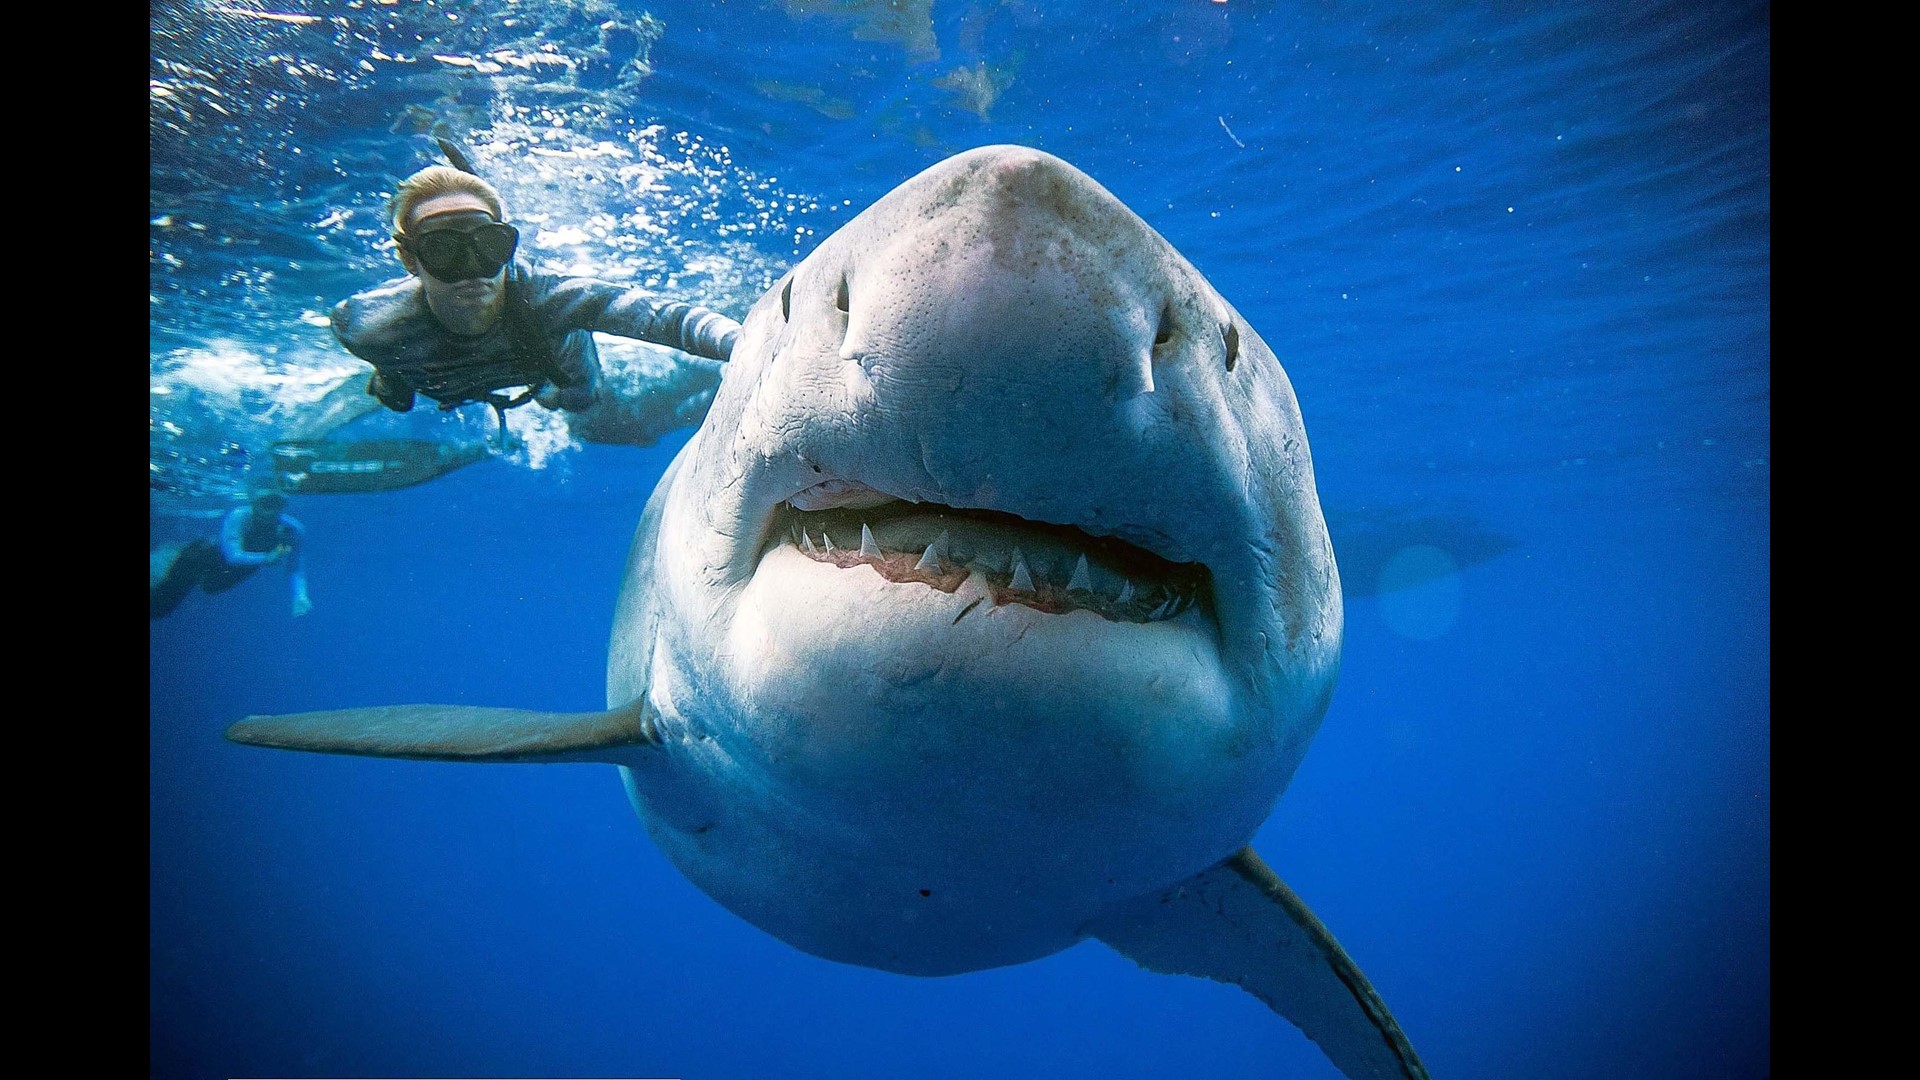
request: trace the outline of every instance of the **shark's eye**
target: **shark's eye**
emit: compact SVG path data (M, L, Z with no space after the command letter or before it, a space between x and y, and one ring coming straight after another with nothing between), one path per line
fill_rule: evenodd
M844 314L849 313L849 295L847 279L843 276L839 283L835 298L835 308Z
M1223 328L1222 333L1226 356L1225 363L1227 371L1235 370L1239 348L1239 335L1236 326L1230 322Z
M781 306L783 321L790 320L792 277L789 276L781 292Z

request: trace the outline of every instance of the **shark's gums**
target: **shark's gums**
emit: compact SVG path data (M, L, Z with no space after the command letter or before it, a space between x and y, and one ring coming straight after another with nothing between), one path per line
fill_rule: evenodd
M1258 332L1161 236L1086 174L1036 149L992 145L953 157L908 180L832 235L753 305L706 419L661 479L641 517L614 612L605 713L567 714L419 705L247 718L228 732L238 742L315 751L456 760L614 763L647 830L668 858L713 899L782 940L821 957L909 974L946 975L1027 961L1096 937L1151 970L1200 975L1240 985L1304 1030L1349 1077L1416 1079L1428 1074L1374 989L1326 929L1247 845L1291 779L1326 710L1340 664L1343 604L1300 411L1286 373Z

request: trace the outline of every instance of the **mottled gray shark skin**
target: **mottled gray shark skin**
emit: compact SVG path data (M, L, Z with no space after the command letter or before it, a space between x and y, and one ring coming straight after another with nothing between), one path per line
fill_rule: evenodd
M608 653L607 712L580 715L419 705L247 719L229 732L235 740L315 751L485 761L599 761L618 764L639 818L666 856L715 901L789 944L829 959L914 975L947 975L1028 961L1097 937L1151 970L1197 974L1242 986L1296 1024L1350 1077L1418 1078L1427 1074L1378 995L1328 931L1246 845L1289 783L1325 713L1341 661L1342 596L1297 400L1280 362L1244 318L1162 237L1085 173L1037 149L992 145L959 154L910 179L833 234L752 307L708 414L649 498L631 548Z

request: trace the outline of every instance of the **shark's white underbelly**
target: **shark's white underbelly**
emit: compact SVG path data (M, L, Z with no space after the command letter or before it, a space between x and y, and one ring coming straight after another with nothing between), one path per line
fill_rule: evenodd
M1292 772L1266 719L1240 712L1213 642L1214 626L1198 612L1152 625L1116 624L1084 610L1051 615L1013 604L995 607L974 581L949 595L916 583L887 582L869 567L839 568L777 547L743 591L717 648L662 636L654 653L649 689L667 752L628 773L630 793L656 841L693 881L736 913L796 946L829 958L905 972L935 975L1019 962L1069 946L1103 907L1189 877L1246 844Z

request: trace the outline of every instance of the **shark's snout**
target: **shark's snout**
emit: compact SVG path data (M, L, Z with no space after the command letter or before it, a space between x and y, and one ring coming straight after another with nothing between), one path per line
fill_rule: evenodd
M1213 305L1190 283L1167 277L1138 253L1165 243L1108 194L1056 159L1021 149L982 159L975 168L929 184L928 198L942 207L938 217L903 223L882 248L848 253L849 265L833 286L834 301L846 315L846 333L837 356L912 386L919 367L937 389L953 385L952 372L1005 391L998 403L983 396L974 407L1033 415L1054 404L1113 403L1156 389L1155 365L1171 360L1181 323L1219 321L1194 309Z
M835 235L765 299L751 318L743 354L770 358L758 381L746 418L770 435L756 513L764 527L781 501L803 510L855 505L849 484L913 501L1000 512L1104 535L1152 538L1156 554L1180 562L1198 557L1171 526L1144 511L1153 488L1172 481L1192 496L1209 485L1232 497L1209 448L1224 411L1211 375L1230 361L1231 316L1223 301L1146 224L1072 166L1026 148L992 148L909 182L854 227Z

